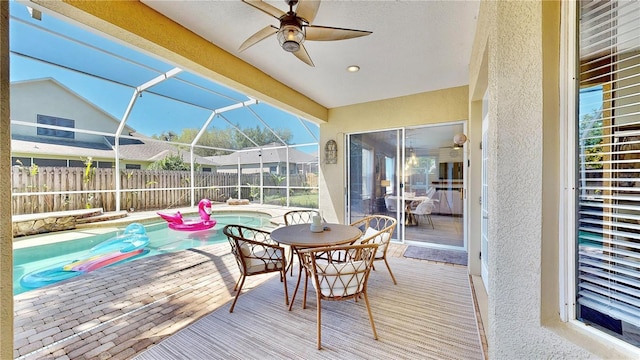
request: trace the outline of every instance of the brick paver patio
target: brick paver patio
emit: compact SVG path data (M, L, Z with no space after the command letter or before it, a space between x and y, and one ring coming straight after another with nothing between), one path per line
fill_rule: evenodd
M18 359L125 359L130 358L232 300L234 284L240 273L227 243L218 244L145 258L120 266L103 268L53 285L14 296L14 357ZM248 290L266 280L270 276L248 277L243 290ZM391 244L388 256L402 257L406 245Z
M103 358L124 359L129 358L228 302L232 297L232 291L238 276L237 266L227 243L223 243L199 248L142 259L123 266L100 269L55 285L26 292L15 297L15 344L14 357L22 359L58 358L79 359ZM270 277L248 277L244 289L250 289ZM404 246L392 246L393 255L402 256Z

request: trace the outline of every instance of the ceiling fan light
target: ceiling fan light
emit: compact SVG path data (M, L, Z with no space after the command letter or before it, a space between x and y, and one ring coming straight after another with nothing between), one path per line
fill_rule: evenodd
M453 139L454 144L460 146L464 145L468 139L466 135L462 133L458 133L460 134L456 134Z
M281 27L277 34L278 40L282 48L286 51L291 52L295 52L300 49L300 45L305 39L304 33L301 28L295 25L289 24Z

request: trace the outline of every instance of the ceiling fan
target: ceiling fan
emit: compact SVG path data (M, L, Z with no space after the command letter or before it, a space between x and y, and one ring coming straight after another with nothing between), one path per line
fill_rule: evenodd
M280 27L269 25L255 33L241 44L238 51L243 51L261 41L275 34L281 46L285 51L293 53L300 60L313 67L313 63L303 44L304 40L313 41L330 41L347 39L369 35L372 31L368 31L311 25L317 13L320 4L320 0L285 0L290 10L285 12L261 0L241 0L245 3L279 20ZM296 11L292 9L297 4Z

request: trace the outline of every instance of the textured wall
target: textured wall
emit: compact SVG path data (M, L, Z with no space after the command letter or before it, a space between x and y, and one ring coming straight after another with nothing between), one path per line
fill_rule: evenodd
M535 1L485 1L481 7L475 45L470 67L471 93L477 95L489 91L488 168L489 198L489 290L488 321L485 325L489 344L489 359L591 358L597 356L623 357L602 345L602 341L560 321L558 315L558 247L558 232L559 176L558 172L559 128L558 39L543 39L543 35L559 38L560 3ZM487 80L484 86L482 79L485 75ZM555 314L554 319L549 319L549 314Z
M496 5L495 16L489 36L488 82L489 86L489 169L488 173L489 191L489 322L488 336L491 343L490 357L495 359L531 357L542 358L548 349L527 343L529 339L540 338L539 334L541 211L541 193L542 116L540 111L542 107L541 65L540 2L502 2Z
M0 8L0 335L0 359L13 359L13 305L12 236L11 207L6 205L11 203L10 140L9 89L9 38L8 23L9 7L7 1L0 1Z

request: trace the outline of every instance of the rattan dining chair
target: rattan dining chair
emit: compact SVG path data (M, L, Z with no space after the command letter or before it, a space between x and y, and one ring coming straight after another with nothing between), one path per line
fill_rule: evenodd
M278 245L278 243L271 239L269 232L240 225L228 225L224 227L223 232L227 237L240 270L240 277L236 283L234 289L236 296L228 312L233 312L236 303L241 293L246 277L250 276L276 272L280 272L280 279L284 286L285 305L289 305L286 277L286 258L284 248Z
M361 244L374 243L379 245L375 255L375 261L382 260L385 264L393 281L397 286L397 282L393 273L387 260L387 252L390 241L397 225L397 220L392 217L384 215L372 215L366 217L351 224L351 225L359 228L364 233L360 240L356 242Z
M285 226L300 224L311 224L314 216L320 216L320 212L316 210L310 209L305 209L303 210L294 210L286 212L283 216L285 224ZM291 267L291 275L293 275L293 261L294 251L291 249L289 253L289 259L288 266Z
M367 282L373 263L378 244L370 244L345 245L329 247L304 249L299 251L300 257L306 270L312 278L317 300L317 348L321 349L321 305L323 300L338 301L352 299L356 301L362 297L365 303L369 317L374 339L378 339L376 330L367 294ZM346 261L332 261L334 251L347 255ZM329 254L328 261L325 255Z
M432 199L427 199L418 204L418 206L412 212L416 219L416 223L419 225L418 218L424 217L427 221L432 227L432 229L435 229L433 221L431 217L431 214L435 206Z
M286 212L283 216L284 218L285 225L305 224L306 223L311 224L314 216L320 216L320 212L318 210L308 209L302 210L294 210Z

